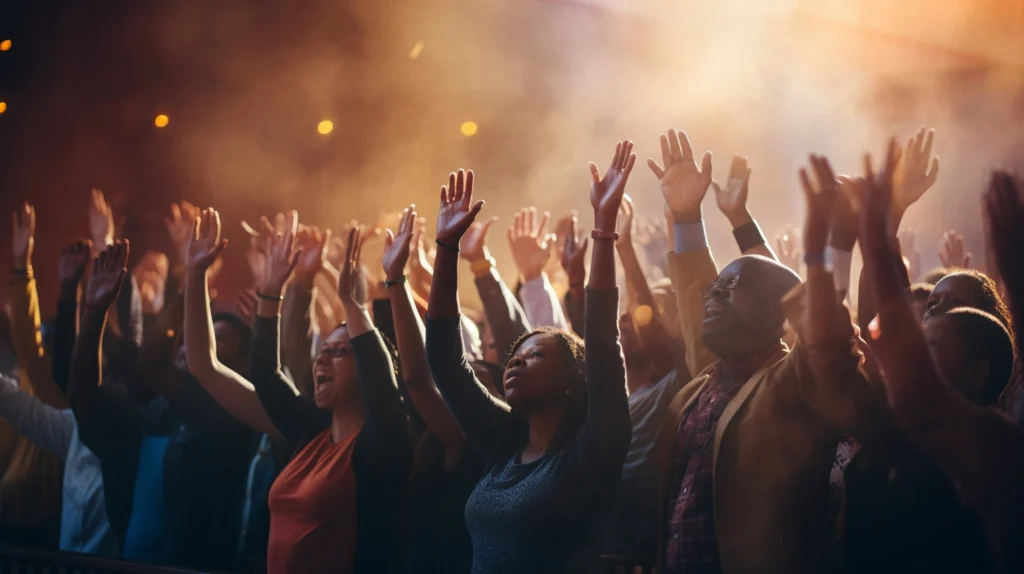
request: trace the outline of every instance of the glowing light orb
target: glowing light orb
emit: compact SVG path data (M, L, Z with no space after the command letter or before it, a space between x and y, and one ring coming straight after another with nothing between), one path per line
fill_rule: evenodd
M326 135L330 134L333 130L334 126L332 121L328 120L323 120L318 123L317 128L317 132L322 135Z
M476 122L471 121L467 121L462 123L460 128L461 134L467 137L470 137L474 135L478 132L478 126Z
M12 45L12 41L10 39L6 39L2 41L0 41L0 51L7 51L11 49Z
M154 124L157 128L161 128L166 127L169 123L169 117L164 114L158 114L154 120Z

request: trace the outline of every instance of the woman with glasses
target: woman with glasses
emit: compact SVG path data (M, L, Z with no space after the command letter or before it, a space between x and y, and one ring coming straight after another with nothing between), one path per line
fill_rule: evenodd
M323 248L292 254L297 215L292 212L290 229L283 234L265 230L266 276L260 279L249 382L215 362L205 350L211 348L209 330L198 321L185 325L190 366L211 395L236 418L295 447L293 456L271 487L269 501L271 520L267 565L269 574L304 572L395 572L401 568L401 553L393 550L399 546L398 514L412 453L405 411L398 391L391 353L373 324L364 304L356 300L354 275L359 265L361 240L358 228L351 232L338 289L348 320L329 334L314 360L314 402L301 398L280 366L279 311L283 290L298 265L302 272L319 270L323 260ZM227 244L219 238L219 217L212 210L204 215L188 251L195 272L203 272ZM198 316L209 304L204 281L202 290L186 295L186 316Z

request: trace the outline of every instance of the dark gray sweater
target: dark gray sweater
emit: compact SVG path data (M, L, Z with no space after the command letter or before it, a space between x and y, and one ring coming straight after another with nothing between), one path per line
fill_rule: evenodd
M525 421L505 404L492 397L477 380L464 355L458 317L427 321L427 352L434 378L445 400L473 448L486 463L485 472L466 504L466 520L473 543L473 573L592 572L597 555L600 523L615 496L631 434L631 428L626 397L624 364L618 341L617 318L618 291L614 289L587 291L586 351L587 415L583 425L561 448L525 465L516 461L527 436Z

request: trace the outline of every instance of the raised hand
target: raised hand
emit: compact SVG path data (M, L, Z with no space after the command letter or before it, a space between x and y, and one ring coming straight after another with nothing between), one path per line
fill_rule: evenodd
M660 182L662 193L676 223L694 222L701 220L701 204L712 181L712 154L707 151L703 157L702 166L698 171L694 158L692 148L684 132L670 129L667 134L660 137L664 168L654 160L648 157L647 163Z
M175 250L175 254L184 258L185 249L192 235L195 220L200 211L188 201L171 202L170 216L166 216L164 220L167 231Z
M295 239L294 248L301 253L297 260L297 264L294 270L295 282L311 289L316 276L323 268L326 256L328 243L331 239L331 230L322 231L316 226L299 226Z
M235 308L239 315L245 323L251 327L253 326L257 312L258 304L258 299L255 290L251 289L246 289L239 292L238 297L235 303Z
M88 217L90 233L95 249L104 249L113 243L114 237L114 227L113 212L106 200L103 192L98 189L92 189L90 204L88 210Z
M776 254L780 263L799 273L802 255L801 248L801 238L799 229L791 227L787 227L780 234L776 236Z
M852 198L860 211L860 235L861 247L866 257L879 254L886 254L891 248L892 237L891 220L894 208L893 201L895 174L900 157L900 151L895 139L891 139L887 149L885 161L880 171L876 172L870 154L865 154L865 182L858 197Z
M15 268L26 269L31 265L31 259L34 248L35 218L35 207L26 202L21 207L12 213L12 248Z
M973 255L965 250L963 236L954 230L951 230L944 233L939 242L939 257L943 266L949 268L968 269Z
M1000 276L1010 296L1011 301L1015 306L1019 305L1024 294L1024 265L1021 265L1021 253L1024 246L1024 181L1005 171L994 171L983 199L983 210L994 260Z
M365 311L365 294L359 294L361 256L364 237L360 225L350 229L347 244L346 255L341 267L338 286L338 295L348 314L352 315L352 310Z
M578 218L574 215L570 221L570 227L565 237L561 254L560 262L569 279L570 287L581 287L586 279L585 258L589 241L589 237L584 237L578 227Z
M449 182L447 186L442 186L440 196L441 204L438 216L435 236L440 245L455 249L459 246L462 237L469 228L484 205L484 200L473 202L474 180L473 170L467 171L460 169L457 174L452 172L449 176Z
M86 288L85 303L88 307L100 312L105 313L115 301L119 293L127 272L127 263L129 251L129 242L125 240L117 240L98 255L94 261L91 274Z
M895 202L894 206L898 213L905 212L909 206L919 200L936 182L939 169L939 157L931 158L934 136L934 130L921 128L917 135L909 139L902 159L895 172L895 177L893 195Z
M293 250L298 224L298 214L293 209L290 213L283 233L275 230L273 234L267 233L265 239L264 252L266 256L266 269L263 277L259 284L259 294L271 297L280 297L285 285L292 275L302 254Z
M81 280L90 261L92 249L92 242L86 239L78 239L62 249L59 262L59 279L63 285L68 285L77 286Z
M839 199L839 184L827 158L811 154L809 159L814 175L813 183L806 169L801 168L799 174L800 180L807 206L807 211L803 233L803 243L804 253L816 257L820 257L823 264L823 256L827 245L835 207ZM792 270L799 268L790 266Z
M403 211L398 226L397 235L390 230L386 230L385 241L385 248L382 260L382 264L386 281L391 282L399 281L403 277L410 255L413 231L415 227L417 214L415 210L415 205L411 205Z
M628 194L624 194L620 205L619 216L616 225L616 232L620 235L616 243L619 246L627 246L632 244L632 234L634 226L634 205Z
M551 257L554 244L554 234L545 234L545 230L551 214L547 212L541 214L539 220L536 219L536 209L531 207L523 209L515 215L513 225L508 228L508 236L509 246L518 270L525 281L533 280L540 276Z
M626 184L637 157L632 152L633 145L631 141L625 140L616 144L615 152L605 175L601 177L598 167L593 163L588 164L592 180L590 197L595 219L595 228L607 232L614 230Z
M729 177L724 187L712 180L711 184L715 193L716 202L720 210L729 220L735 228L750 221L749 213L746 206L748 197L748 184L752 169L748 166L747 159L741 156L735 156L732 160Z
M498 219L495 215L482 222L474 222L463 237L460 246L460 253L462 257L468 261L473 262L490 259L491 257L489 250L486 243L488 233L491 227Z
M862 177L841 175L837 176L839 196L836 201L833 213L831 234L829 244L834 248L841 251L852 252L858 236L858 214L850 198L859 195L858 189L865 185Z
M185 261L186 271L193 276L206 273L214 263L227 245L227 240L221 238L221 225L219 213L213 209L204 209L193 221L193 232L190 239L185 248Z

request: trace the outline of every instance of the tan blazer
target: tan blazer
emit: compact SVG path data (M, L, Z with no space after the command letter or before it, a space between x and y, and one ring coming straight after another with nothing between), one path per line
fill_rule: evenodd
M815 348L813 356L797 345L792 352L782 353L745 382L725 409L717 425L714 446L714 518L721 563L725 574L766 573L825 574L838 568L838 545L828 513L829 476L837 445L845 429L859 417L856 406L871 401L870 408L885 408L867 386L857 367L860 357L851 340L850 346L831 351ZM671 461L678 425L708 381L707 368L717 360L701 342L704 290L719 274L709 250L669 254L670 275L675 289L690 373L701 373L681 389L671 402L659 446L665 463L662 475L662 532L666 531L670 498L677 493L668 492ZM840 361L851 379L820 384L811 374L809 360ZM665 553L659 550L659 564ZM663 535L658 548L666 543Z

